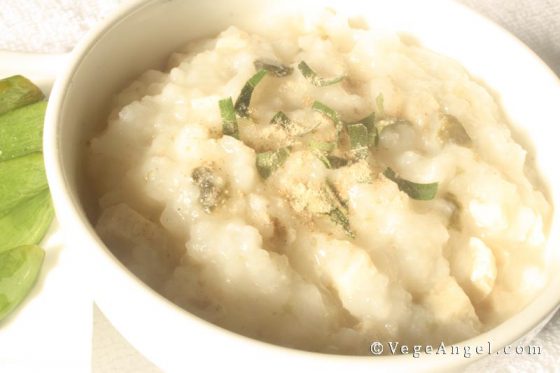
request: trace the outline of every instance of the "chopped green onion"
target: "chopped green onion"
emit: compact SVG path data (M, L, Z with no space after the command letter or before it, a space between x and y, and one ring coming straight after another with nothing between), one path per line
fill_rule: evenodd
M23 201L17 205L7 214L0 218L0 252L22 245L38 244L44 236L50 225L54 216L54 212L51 201L49 190L45 189L29 199Z
M44 96L40 89L25 77L17 75L0 80L0 114L2 114L10 111L36 102L42 100Z
M307 144L317 158L328 168L333 168L327 156L330 152L334 150L336 146L334 142L321 142L313 140L309 140L311 141Z
M326 155L318 150L314 150L313 152L318 159L329 169L337 169L345 166L348 165L349 161L347 159L331 155Z
M324 188L323 187L323 192L327 201L332 207L332 208L327 214L334 223L341 226L348 236L354 239L355 235L351 229L346 207L344 203L336 191L334 187L331 183L327 181Z
M219 103L220 112L222 119L222 129L223 135L227 135L239 139L239 133L238 126L232 99L231 97L224 99L220 100Z
M290 154L289 148L281 148L275 151L270 151L261 153L257 153L256 158L256 166L259 173L263 179L267 178L286 161Z
M375 125L375 112L372 112L371 114L364 118L356 122L357 123L362 123L367 128L368 134L368 146L370 147L374 147L378 145L379 141L379 134L376 126Z
M328 160L331 166L330 168L335 169L337 169L346 166L349 162L347 159L331 155L330 155L326 157Z
M20 246L0 253L0 322L18 306L31 290L36 281L45 255L43 250L37 246L31 245L27 246Z
M372 112L372 113L358 121L355 123L361 123L365 125L368 130L372 130L370 129L373 128L375 124L375 119L376 117L375 112Z
M341 206L345 209L347 209L347 206L339 194L336 188L332 183L332 182L327 179L326 183L327 189L327 194L331 197L329 197L332 201L332 199L336 200L337 204Z
M377 116L380 117L384 117L385 113L384 108L384 97L382 93L380 93L376 98L376 104Z
M444 114L442 118L442 124L439 130L438 134L439 138L443 141L450 141L459 145L468 146L472 141L470 137L467 133L464 127L458 119L452 115Z
M318 127L320 126L320 123L310 128L302 128L301 125L296 123L289 118L286 114L279 110L271 119L270 124L279 125L290 134L296 136L300 137L312 132Z
M235 103L235 110L239 116L244 117L249 117L249 107L252 95L254 90L257 85L264 77L267 73L267 69L260 69L257 73L252 76L246 83L242 89L240 94Z
M395 118L386 118L388 119L383 119L376 122L375 126L379 137L385 129L392 127L395 127L401 125L412 126L412 123L405 119Z
M397 184L400 190L407 194L410 198L418 200L429 200L434 199L437 193L438 187L438 182L432 183L424 184L412 182L408 180L400 178L391 168L387 168L383 174L388 178Z
M355 233L351 230L349 219L344 212L342 212L339 208L335 208L328 213L328 215L332 221L336 224L340 225L349 237L354 238L355 238Z
M334 142L326 142L316 141L312 139L313 140L310 140L308 144L311 149L315 149L325 153L329 153L335 149L336 145Z
M315 156L324 164L326 168L331 169L332 167L332 166L326 155L322 152L316 149L315 149L312 151Z
M298 68L304 77L309 81L316 87L322 87L330 85L335 84L341 81L346 77L342 76L330 79L325 79L318 76L315 72L305 61L301 61L298 65Z
M16 158L34 152L38 152L42 151L42 139L44 119L47 101L41 101L8 112L0 116L0 161Z
M339 135L343 128L343 123L339 115L336 111L324 104L318 101L315 101L312 106L312 109L324 115L334 122L337 134L337 140Z
M363 159L367 158L368 154L368 148L369 140L368 131L365 125L360 123L356 123L347 126L348 136L349 134L351 150L353 155L356 159Z
M20 203L29 198L48 188L42 153L32 153L25 156L0 162L0 217L4 216L11 210Z
M270 124L280 125L282 127L287 130L291 127L292 127L292 122L290 118L283 112L279 110L272 118L270 122Z
M289 66L284 65L276 61L265 59L258 59L254 61L254 65L257 70L265 69L268 72L272 74L277 77L284 77L289 75L293 72L293 68Z

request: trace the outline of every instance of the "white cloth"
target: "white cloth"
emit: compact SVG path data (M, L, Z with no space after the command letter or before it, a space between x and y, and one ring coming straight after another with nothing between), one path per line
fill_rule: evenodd
M118 5L119 0L0 0L0 50L31 52L60 53L70 51L82 36L94 25Z
M88 29L114 9L122 0L0 0L0 50L57 53L69 51ZM465 4L475 9L503 26L534 50L556 73L560 76L560 0L460 0ZM160 371L139 353L115 330L98 309L94 309L92 367L93 373L118 372L151 373ZM494 356L475 363L468 368L468 372L537 371L560 371L560 313L558 313L546 327L531 341L531 345L542 346L542 354L538 356L530 355L508 355Z

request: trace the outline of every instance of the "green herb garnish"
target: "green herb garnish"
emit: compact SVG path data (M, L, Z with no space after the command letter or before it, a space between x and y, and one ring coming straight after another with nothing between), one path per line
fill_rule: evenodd
M277 77L284 77L289 75L293 72L293 68L289 66L284 65L276 61L265 59L258 59L254 61L254 65L257 70L265 69L268 72Z
M256 158L256 166L258 171L262 178L266 179L277 169L286 161L290 154L289 148L281 148L277 150L259 153L257 153Z
M347 165L349 160L329 154L336 149L336 142L321 142L312 140L307 144L313 153L327 168L332 169L336 169Z
M315 156L328 168L333 168L328 158L328 154L334 150L336 146L336 144L332 142L321 142L313 140L310 140L308 144L309 147Z
M400 190L407 194L411 198L417 200L429 200L434 199L437 193L438 187L438 182L432 183L424 184L412 182L408 180L400 178L391 168L387 168L383 174L388 178L397 184Z
M261 69L249 79L241 90L240 94L235 103L235 110L239 116L244 117L249 117L249 107L253 92L255 88L258 84L264 77L267 73L267 69Z
M328 118L334 123L337 133L337 140L339 135L343 128L343 123L339 115L335 110L331 108L319 101L315 101L312 106L312 109L324 115Z
M348 216L348 212L345 204L340 197L337 192L333 185L327 180L322 190L326 200L332 207L332 208L327 214L331 220L342 228L349 237L354 238L355 236L354 232L351 230L350 223Z
M442 124L439 130L438 134L439 138L443 141L449 141L462 146L466 146L470 145L472 141L470 137L467 133L464 127L461 123L457 118L453 116L445 113L442 117Z
M27 246L19 246L0 253L0 322L18 306L31 290L37 279L45 255L43 250L37 246L31 245Z
M336 144L333 142L324 142L312 140L310 140L308 144L309 147L314 150L318 150L325 153L329 153L333 151L336 147Z
M338 192L336 188L332 183L332 182L327 179L326 184L326 185L331 201L332 199L336 200L336 205L339 206L343 207L345 211L347 209L347 205L346 203L341 197Z
M315 72L305 61L301 61L298 65L298 68L304 77L314 85L314 86L319 87L329 86L330 85L335 84L343 80L346 77L342 76L330 79L325 79L318 76Z
M290 118L283 112L279 110L272 118L270 122L270 124L280 125L283 129L289 130L292 126L292 122Z
M371 114L360 120L355 123L360 123L364 125L367 129L368 133L368 145L369 147L373 147L378 146L379 140L379 135L375 122L376 117L375 112L372 112Z
M351 229L349 219L346 215L342 210L338 208L335 208L329 212L328 215L332 221L336 224L341 226L347 235L352 238L355 238L355 234Z
M47 103L42 101L19 108L6 113L0 116L0 161L12 159L34 152L38 152L42 151L42 138L44 117Z
M227 135L239 139L239 133L236 115L232 99L231 97L224 99L220 100L219 103L220 112L222 119L222 129L223 135Z
M330 168L335 169L337 169L345 166L348 165L349 161L347 159L331 155L330 155L326 157L328 160L330 164Z
M368 157L369 152L368 148L369 142L368 130L365 125L360 123L357 123L346 126L350 140L351 152L354 158L359 159L364 159Z
M327 158L328 154L334 150L337 144L330 142L324 142L320 141L310 140L308 144L309 147L315 156L328 168L332 168L331 164Z
M0 114L6 113L12 110L37 102L44 99L44 95L39 88L26 78L20 75L16 75L0 80Z

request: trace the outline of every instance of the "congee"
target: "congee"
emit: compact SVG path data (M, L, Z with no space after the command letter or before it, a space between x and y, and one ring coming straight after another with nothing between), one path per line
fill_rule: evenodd
M528 167L527 153L514 139L495 97L455 61L432 52L405 37L366 29L363 24L326 12L314 18L292 18L276 32L250 33L232 26L213 38L194 41L172 56L165 72L148 70L115 97L113 110L103 131L92 139L88 152L88 171L99 203L95 223L98 234L121 261L141 279L169 299L193 313L220 326L257 339L306 350L346 354L367 354L372 341L395 341L408 344L435 344L460 342L492 328L523 308L546 282L546 235L551 208L538 185L535 171Z

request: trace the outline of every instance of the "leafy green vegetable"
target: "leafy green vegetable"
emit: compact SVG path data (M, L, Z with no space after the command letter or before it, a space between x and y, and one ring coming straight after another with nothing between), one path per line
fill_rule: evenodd
M348 135L349 135L352 154L356 159L363 159L367 158L369 151L368 149L369 141L368 131L365 125L360 123L356 123L347 126Z
M292 126L292 122L290 118L283 112L279 110L272 118L270 122L270 124L280 125L282 127L287 130Z
M410 198L418 200L429 200L434 199L437 193L438 187L438 182L425 184L416 183L400 178L391 168L387 168L384 172L385 176L397 184L400 190L407 194Z
M4 216L11 210L20 203L29 198L48 188L47 180L46 178L42 153L32 153L25 156L0 162L0 217Z
M470 145L472 141L470 137L467 133L464 127L461 123L457 118L453 116L445 113L442 117L442 124L439 130L438 134L439 138L443 141L450 141L459 145L466 146Z
M249 107L253 92L255 88L258 84L264 77L267 73L267 69L261 69L249 79L242 89L240 94L235 103L235 110L240 117L249 117Z
M18 306L27 295L36 281L44 258L44 251L37 246L31 245L26 246L20 246L6 251L0 252L0 321L2 320Z
M290 154L289 148L281 148L275 151L270 151L261 153L257 153L256 158L256 166L258 171L262 178L266 179L277 169L286 161Z
M38 243L44 236L53 218L54 214L47 183L42 154L42 139L43 125L46 102L40 101L44 97L41 91L24 77L16 76L0 81L0 321L17 307L29 292L33 285L39 272L44 256L43 250L36 246L28 246Z
M47 101L41 101L36 103L19 108L6 113L0 116L0 161L16 158L34 152L42 151L42 143L43 125Z
M289 66L284 65L276 61L265 59L258 59L254 61L254 65L257 70L265 69L268 72L272 74L277 77L284 77L289 75L293 72L293 68Z
M220 112L222 119L222 129L223 135L227 135L239 139L239 133L237 119L235 114L235 110L233 104L232 98L230 97L225 99L220 100L219 103Z
M331 108L319 101L315 101L312 105L312 109L324 115L328 118L334 123L337 133L337 139L339 134L343 128L343 122L340 118L339 114L335 110Z
M298 65L298 68L304 77L314 85L314 86L319 87L329 86L330 85L335 84L343 80L346 77L342 76L330 79L325 79L318 76L315 72L305 61L301 61Z
M19 246L25 245L38 244L44 236L50 225L54 216L54 212L51 201L49 190L45 189L29 199L23 201L17 205L8 213L4 216L0 218L0 252Z
M2 114L10 111L36 102L42 100L44 96L40 89L26 78L20 75L16 75L0 80L0 114Z

